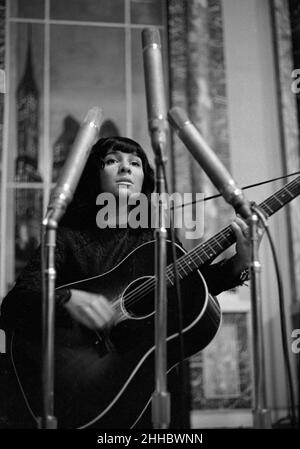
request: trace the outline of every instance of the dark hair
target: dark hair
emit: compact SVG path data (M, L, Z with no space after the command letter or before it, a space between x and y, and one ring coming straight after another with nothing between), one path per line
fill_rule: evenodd
M100 184L101 169L103 166L103 161L105 157L110 150L119 151L127 153L134 153L141 159L144 173L144 179L142 189L142 193L149 195L154 191L154 172L148 161L146 154L140 145L133 140L125 137L108 137L106 138L100 138L92 148L71 203L68 207L66 212L60 224L72 227L80 227L84 225L96 223L96 216L98 209L96 205L96 197L101 193Z

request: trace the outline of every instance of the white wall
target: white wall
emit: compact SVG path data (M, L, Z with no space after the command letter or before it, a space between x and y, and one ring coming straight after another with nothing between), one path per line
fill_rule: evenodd
M254 183L283 174L276 96L276 88L269 5L268 0L223 0L225 58L227 81L227 90L232 167L232 174L240 186ZM267 406L272 409L272 419L276 421L280 415L274 411L286 407L286 383L284 373L279 317L278 292L271 254L265 236L260 253L261 261L263 265L262 280L263 319L265 350L267 394ZM275 243L280 262L286 305L291 303L291 280L288 269L289 261L286 221L286 210L282 210L268 220ZM278 182L246 191L247 198L260 202L280 188L282 184ZM241 292L242 300L249 301L249 289L243 288ZM289 307L285 307L288 313Z

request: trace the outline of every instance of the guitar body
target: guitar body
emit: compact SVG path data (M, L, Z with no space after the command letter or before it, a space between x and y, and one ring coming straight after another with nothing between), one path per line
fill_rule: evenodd
M89 330L74 321L68 328L57 328L55 335L55 385L54 412L60 428L127 428L134 427L144 412L154 389L155 321L154 289L154 245L154 241L143 244L133 251L113 269L106 273L96 277L68 285L68 288L79 289L102 294L117 306L117 321L109 335L103 335ZM214 338L220 323L220 309L217 300L209 295L204 279L199 271L195 271L180 282L181 289L183 316L183 331L185 359L204 348ZM35 417L41 416L41 344L37 339L19 330L14 332L11 343L11 354L17 376L27 402L27 407ZM172 282L168 282L167 322L167 369L169 370L177 364L180 357L178 331L176 295ZM167 241L168 253L168 263L171 262L171 244ZM186 252L177 244L177 254L181 255Z

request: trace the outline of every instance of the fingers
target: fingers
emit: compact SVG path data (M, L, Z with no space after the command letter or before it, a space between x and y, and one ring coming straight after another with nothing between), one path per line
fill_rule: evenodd
M89 309L95 318L95 323L96 325L97 323L100 328L105 327L112 323L114 316L114 310L112 306L104 297L100 295L96 295L89 306Z
M112 320L113 314L107 312L98 308L98 304L97 306L93 305L92 307L88 306L87 305L84 309L84 317L88 327L92 329L103 329L108 327Z
M236 224L238 223L232 222L231 226L237 239L242 237L243 235L241 228Z
M239 217L236 217L233 223L236 223L237 225L241 230L244 235L247 235L248 233L248 228L249 228L247 224L244 220Z
M76 320L90 329L95 330L99 327L100 329L100 326L98 326L98 320L96 320L94 314L87 307L85 310L81 311L78 310L70 314L76 319L74 320Z
M246 223L241 219L238 216L231 224L233 231L235 234L237 243L236 244L236 267L240 267L236 271L241 271L249 265L250 251L250 240L248 237L248 227Z
M237 237L241 237L248 238L250 234L250 230L248 225L247 224L244 220L237 216L233 222L232 223L232 227L235 232L236 236ZM259 221L257 229L257 234L259 238L259 242L260 241L263 235L265 230L263 226L260 221Z
M113 306L104 296L78 290L71 290L71 298L65 305L72 317L82 324L94 330L99 329L103 329L111 325L114 319L115 313Z
M231 225L236 237L238 240L242 240L246 238L248 238L248 227L246 223L242 220L238 218L236 218L235 221L233 221Z

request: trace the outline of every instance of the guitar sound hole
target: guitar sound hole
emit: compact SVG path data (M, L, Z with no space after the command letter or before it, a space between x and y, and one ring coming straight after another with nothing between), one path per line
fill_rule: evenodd
M139 319L140 318L144 318L154 313L155 306L154 303L154 278L150 276L144 276L146 277L139 278L132 282L126 289L123 296L122 304L125 312L133 318Z

